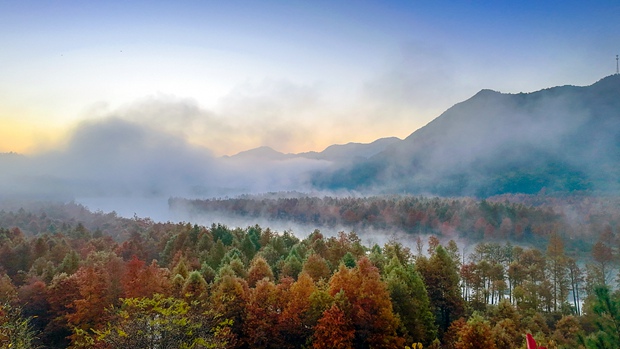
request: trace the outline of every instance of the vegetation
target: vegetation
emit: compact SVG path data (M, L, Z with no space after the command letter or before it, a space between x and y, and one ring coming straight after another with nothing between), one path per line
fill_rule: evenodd
M259 219L293 222L315 228L343 229L361 232L368 231L398 232L415 235L434 235L443 240L456 239L466 239L471 245L481 241L512 242L517 244L544 245L553 234L559 234L566 244L565 248L572 253L588 253L599 235L607 228L618 229L620 225L620 200L616 197L595 197L584 195L575 195L563 197L549 197L542 193L535 195L504 195L478 201L470 198L432 198L409 196L380 196L357 198L309 197L292 193L287 195L277 194L246 197L202 200L169 199L170 209L189 213L189 217L200 217L205 214L242 217L246 220Z
M406 348L468 348L472 347L523 348L526 333L532 333L539 344L549 348L617 348L620 344L617 328L620 321L620 292L614 290L620 243L615 220L589 225L602 230L593 236L591 255L570 256L565 247L566 235L562 228L571 226L554 209L509 203L404 198L382 206L372 200L342 199L365 208L374 204L386 211L410 201L429 207L426 216L437 220L438 234L424 238L416 233L409 241L414 250L395 240L380 245L365 246L357 234L341 232L329 237L317 230L302 239L286 231L278 232L256 225L244 229L215 224L207 227L183 223L158 223L136 217L127 220L114 214L92 213L74 204L41 206L0 212L0 271L0 334L3 343L22 348L115 348L129 346L140 348ZM533 234L546 218L551 220L541 245L533 247L492 240L460 247L442 225L446 216L456 222L462 217L478 220L477 214L486 214L486 224L503 220L512 209Z

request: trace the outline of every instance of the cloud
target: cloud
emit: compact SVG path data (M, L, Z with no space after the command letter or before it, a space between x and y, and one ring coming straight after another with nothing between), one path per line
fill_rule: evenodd
M23 162L12 170L14 182L10 191L18 193L61 195L66 196L160 195L172 192L188 192L191 187L218 177L216 160L208 150L192 146L180 138L149 128L117 118L107 118L98 120L81 122L74 130L64 148L25 158ZM2 182L10 183L12 179L8 178Z
M0 155L0 167L7 170L0 172L0 196L11 196L58 199L107 198L109 207L109 199L119 199L119 208L124 198L167 198L172 196L191 197L209 197L283 190L299 190L307 187L308 172L329 165L325 162L305 159L256 163L251 161L231 162L214 156L210 150L189 143L177 135L160 131L142 124L115 117L84 121L76 126L64 148L32 156Z
M240 131L247 139L252 140L254 144L269 146L285 152L306 150L314 145L315 139L325 125L325 121L319 119L326 115L325 101L322 97L320 86L303 85L295 84L285 80L271 80L267 79L258 84L247 83L238 86L225 97L221 99L217 109L220 115L234 122L235 130ZM308 138L308 134L316 135Z
M439 46L422 42L410 42L401 46L399 51L385 69L373 78L367 80L362 87L362 93L363 99L372 103L377 111L377 115L381 115L380 110L390 111L394 116L411 117L412 114L428 118L438 116L437 112L445 110L455 99L455 93L459 88L450 55ZM402 110L406 112L403 116Z

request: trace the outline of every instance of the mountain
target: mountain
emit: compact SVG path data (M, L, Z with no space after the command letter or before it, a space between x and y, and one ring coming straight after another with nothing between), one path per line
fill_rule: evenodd
M245 160L283 160L287 159L291 157L289 154L285 154L277 151L267 146L263 146L256 148L245 151L243 151L232 156L224 157L230 159Z
M286 154L277 151L269 147L264 146L241 152L227 158L231 159L250 160L283 160L297 158L303 158L317 160L324 160L338 162L349 162L355 160L365 160L383 151L390 146L400 141L400 139L395 137L388 137L379 139L371 143L349 143L342 145L331 145L321 152L306 152L294 154L290 153Z
M318 153L314 152L301 153L295 155L302 157L320 160L337 161L345 161L367 159L383 151L390 146L400 141L400 139L395 137L388 137L379 139L371 143L349 143L342 145L331 145L321 152Z
M443 195L466 195L487 196L505 193L534 193L544 190L556 192L569 192L586 190L605 191L618 191L620 185L620 75L611 75L590 86L561 86L530 93L506 94L485 89L467 100L452 107L428 124L401 141L393 144L367 160L336 166L329 171L314 173L313 185L320 188L397 193L404 192Z

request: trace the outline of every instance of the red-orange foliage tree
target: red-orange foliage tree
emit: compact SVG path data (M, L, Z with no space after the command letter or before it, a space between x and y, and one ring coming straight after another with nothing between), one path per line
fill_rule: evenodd
M280 310L279 305L278 293L276 287L272 281L264 279L257 282L256 287L249 290L246 304L245 305L245 312L243 320L243 333L247 344L252 348L278 348L280 343L277 333L277 328L278 314Z
M311 305L311 295L316 291L316 287L308 274L302 272L296 282L292 284L288 290L288 297L281 314L280 314L278 326L283 340L282 347L291 348L301 348L312 334L311 328L315 325L310 317L308 313Z
M355 330L352 325L350 319L348 319L343 311L335 304L332 307L325 311L315 327L313 346L314 349L349 349L353 348L353 343L355 336Z
M404 346L404 340L396 335L398 321L393 312L390 296L387 287L381 279L378 269L373 265L367 257L363 257L358 260L356 268L349 270L343 264L330 281L329 293L334 297L338 292L343 292L351 307L349 315L355 330L355 338L354 342L356 348L392 348Z

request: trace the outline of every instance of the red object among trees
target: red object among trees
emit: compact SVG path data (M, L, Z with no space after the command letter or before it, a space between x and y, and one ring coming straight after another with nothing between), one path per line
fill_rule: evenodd
M538 347L535 340L534 339L531 334L527 333L526 335L527 347L529 349L547 349L544 347Z

